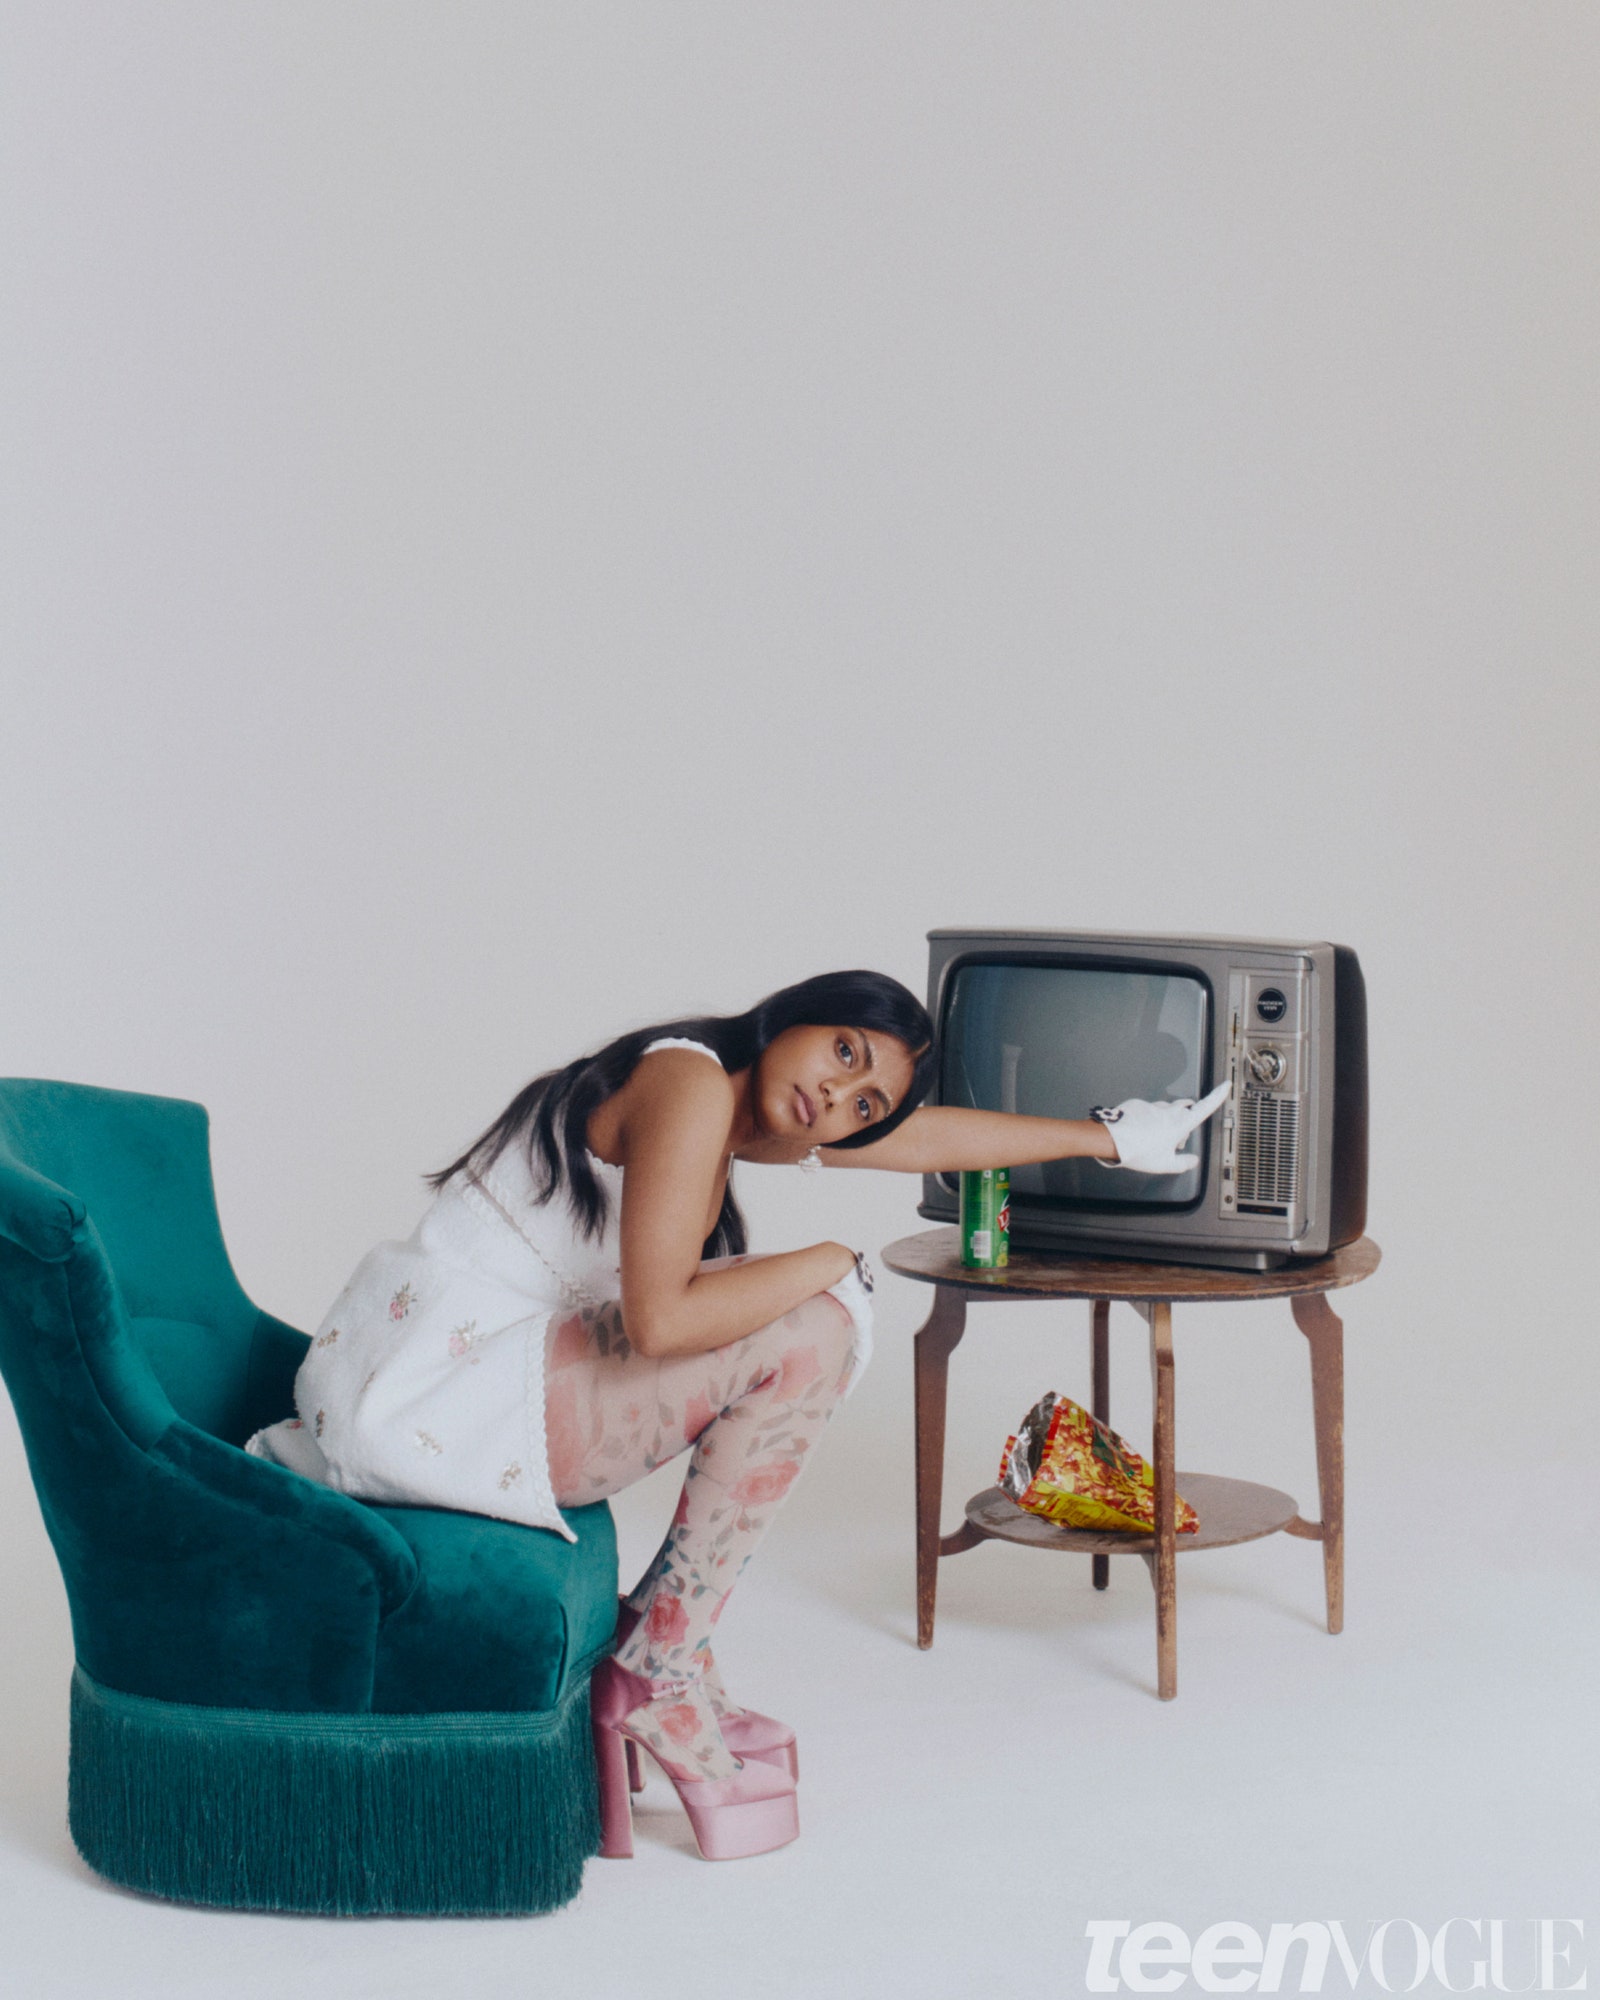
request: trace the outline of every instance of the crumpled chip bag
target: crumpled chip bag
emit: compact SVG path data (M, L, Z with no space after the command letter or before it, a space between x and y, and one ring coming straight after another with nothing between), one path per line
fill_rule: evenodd
M998 1485L1019 1506L1057 1524L1074 1529L1154 1534L1154 1469L1115 1432L1075 1401L1049 1392L1031 1409L1002 1453ZM1179 1533L1195 1533L1200 1525L1194 1508L1177 1495L1175 1503L1176 1528Z

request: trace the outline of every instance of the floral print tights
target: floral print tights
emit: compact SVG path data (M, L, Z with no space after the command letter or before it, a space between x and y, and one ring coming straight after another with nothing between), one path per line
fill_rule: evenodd
M772 1323L725 1347L699 1354L646 1359L631 1350L615 1301L554 1319L546 1343L546 1423L551 1484L560 1505L580 1505L610 1497L685 1450L691 1454L681 1496L666 1539L627 1600L639 1617L615 1655L620 1666L664 1687L628 1720L665 1766L681 1776L727 1777L738 1768L717 1727L717 1715L734 1712L714 1673L710 1635L734 1584L775 1511L800 1473L851 1379L854 1333L849 1313L833 1296L823 1292Z

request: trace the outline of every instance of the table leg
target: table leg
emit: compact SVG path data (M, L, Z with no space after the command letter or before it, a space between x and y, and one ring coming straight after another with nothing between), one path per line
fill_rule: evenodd
M964 1333L966 1302L960 1291L936 1285L932 1312L915 1337L914 1356L917 1616L919 1649L932 1647L938 1562L940 1553L939 1514L941 1505L948 1360Z
M1155 1302L1150 1317L1155 1479L1156 1548L1155 1576L1158 1649L1158 1692L1161 1699L1173 1699L1177 1691L1175 1496L1175 1388L1170 1303Z
M1322 1293L1293 1296L1291 1303L1295 1321L1310 1343L1314 1421L1320 1507L1320 1539L1323 1547L1328 1631L1335 1635L1343 1629L1343 1548L1344 1520L1342 1323Z
M1109 1424L1109 1300L1092 1300L1091 1311L1092 1339L1092 1413L1097 1420ZM1091 1557L1093 1586L1097 1591L1106 1589L1109 1581L1110 1565L1109 1555L1097 1554Z
M1160 1301L1138 1307L1149 1324L1152 1391L1155 1537L1149 1561L1156 1598L1158 1657L1158 1694L1164 1701L1175 1697L1177 1690L1176 1606L1175 1441L1175 1396L1170 1302Z

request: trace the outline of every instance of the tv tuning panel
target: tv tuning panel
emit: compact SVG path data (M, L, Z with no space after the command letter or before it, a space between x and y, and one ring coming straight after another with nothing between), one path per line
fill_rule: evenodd
M1309 969L1301 966L1281 972L1230 969L1228 998L1230 1098L1224 1114L1221 1208L1223 1215L1269 1215L1289 1218L1293 1228L1302 1204L1302 1153L1309 1116Z

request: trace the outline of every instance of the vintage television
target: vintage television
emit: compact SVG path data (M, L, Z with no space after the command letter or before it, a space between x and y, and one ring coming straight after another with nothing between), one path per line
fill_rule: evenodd
M941 1068L930 1102L1074 1119L1127 1098L1201 1097L1225 1077L1234 1084L1231 1099L1189 1142L1197 1167L1177 1177L1150 1176L1080 1158L1016 1167L1011 1173L1011 1240L1014 1247L1260 1269L1322 1254L1363 1234L1367 1162L1367 1061L1364 981L1353 950L1329 943L1065 931L949 929L930 931L929 1008L937 1027ZM925 1175L921 1215L944 1223L958 1220L959 1175Z

